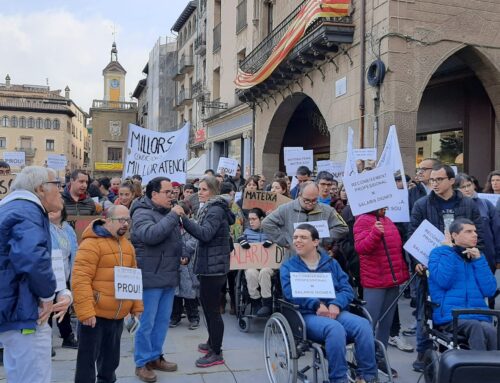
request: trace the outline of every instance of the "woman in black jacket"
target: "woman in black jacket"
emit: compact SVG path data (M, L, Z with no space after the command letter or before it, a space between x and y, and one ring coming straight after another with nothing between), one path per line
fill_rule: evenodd
M224 363L221 350L224 329L224 325L219 308L221 287L226 284L227 275L229 271L230 254L232 245L229 228L235 221L234 215L229 208L228 201L219 196L219 184L215 177L207 176L200 181L198 195L200 206L197 217L197 222L184 218L183 223L185 230L198 240L194 258L194 272L198 275L200 284L200 301L203 308L209 335L207 343L198 345L198 350L206 355L195 362L197 367L208 367Z

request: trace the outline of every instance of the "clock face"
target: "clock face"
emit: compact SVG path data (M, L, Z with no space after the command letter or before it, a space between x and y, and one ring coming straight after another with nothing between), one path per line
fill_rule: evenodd
M112 88L118 88L120 84L119 80L117 79L112 79L110 82L111 89Z

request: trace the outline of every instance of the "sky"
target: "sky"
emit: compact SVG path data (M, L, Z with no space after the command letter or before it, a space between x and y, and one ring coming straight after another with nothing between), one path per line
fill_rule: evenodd
M126 79L126 101L131 101L129 96L134 90L138 81L144 77L142 70L148 61L149 53L158 39L175 38L175 32L171 32L171 28L187 4L186 0L0 0L0 83L4 83L6 75L10 75L12 84L46 85L48 80L51 90L63 89L68 85L71 90L70 97L87 113L93 99L102 99L104 94L102 70L110 61L110 52L115 29L118 54L118 60L127 72Z

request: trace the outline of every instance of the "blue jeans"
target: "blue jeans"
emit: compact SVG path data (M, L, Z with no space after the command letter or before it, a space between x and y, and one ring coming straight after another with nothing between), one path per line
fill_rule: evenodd
M304 315L304 319L306 324L308 338L316 342L325 342L326 354L328 361L330 383L344 383L348 382L347 378L346 343L355 342L355 355L358 367L356 372L358 377L368 380L374 379L377 375L377 368L375 354L375 344L372 327L366 319L345 311L339 314L336 320L311 314Z
M416 322L416 349L419 354L423 354L428 349L432 348L433 343L424 332L425 310L425 302L427 298L425 292L425 285L428 281L426 279L419 277L421 278L416 278Z
M144 289L143 294L144 311L140 319L140 326L135 335L135 342L134 359L137 367L143 367L147 363L158 359L163 354L162 349L166 337L171 315L175 293L175 288L153 288L151 289Z

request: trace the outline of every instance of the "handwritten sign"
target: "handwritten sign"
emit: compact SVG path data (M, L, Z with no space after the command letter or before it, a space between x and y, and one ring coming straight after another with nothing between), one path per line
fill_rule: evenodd
M497 206L498 201L500 198L500 194L493 194L483 193L479 193L477 194L478 198L488 200L495 206Z
M99 218L103 218L100 216L76 216L72 215L74 216L68 216L67 220L70 225L72 226L76 233L77 237L78 244L80 244L84 230L95 220Z
M49 154L47 158L47 166L55 170L63 170L65 169L67 164L67 160L65 155Z
M114 276L115 298L118 299L142 300L142 293L143 289L142 280L142 274L141 269L135 268L124 267L114 266Z
M168 132L158 132L142 128L133 124L129 124L129 132L126 146L127 150L125 163L123 169L123 178L131 177L136 174L142 175L142 184L145 185L154 178L160 176L164 176L182 184L186 183L188 144L190 124L186 123L183 128L176 131Z
M332 277L331 273L298 272L290 272L290 279L293 298L327 298L334 299L336 296Z
M319 160L321 161L317 161L317 172L326 171L332 174L333 178L336 180L341 182L343 178L345 165L342 163L336 162L329 160Z
M243 249L238 243L234 243L234 252L231 253L230 260L230 270L249 269L258 269L267 268L278 269L280 266L285 254L284 250L285 249L274 244L268 248L263 247L261 243L250 243L250 249Z
M360 149L353 149L354 156L355 160L372 160L376 161L377 157L377 148L364 148Z
M409 208L408 193L407 189L398 189L396 193L396 198L394 204L390 205L387 210L386 215L394 222L409 222L410 220Z
M415 231L405 244L403 248L427 268L430 252L435 248L441 246L446 236L427 220L424 220Z
M54 275L56 279L56 293L66 288L66 275L64 267L63 255L61 249L54 249L51 254L52 262L52 267Z
M271 192L261 191L243 191L243 209L259 208L266 212L274 210L279 206L283 204L287 203L291 201L291 199L283 195Z
M322 238L329 238L330 234L328 224L329 223L325 220L321 220L317 221L313 221L303 222L294 223L294 231L299 225L304 224L308 224L315 227L317 229L319 236L320 240Z
M386 167L380 167L370 171L344 177L344 184L345 188L354 217L355 216L397 204L397 200L398 192L392 171Z
M313 169L314 162L313 157L313 150L297 150L293 151L288 151L285 158L285 163L287 174L294 175L300 166L306 166L310 169Z
M25 152L23 151L20 151L16 152L5 152L3 153L3 157L4 161L8 163L11 168L14 168L19 169L25 166Z
M237 169L238 165L238 161L234 159L224 157L220 157L217 169L217 173L231 176L235 176L236 174Z
M0 200L4 198L10 191L11 185L15 178L15 175L0 175Z

